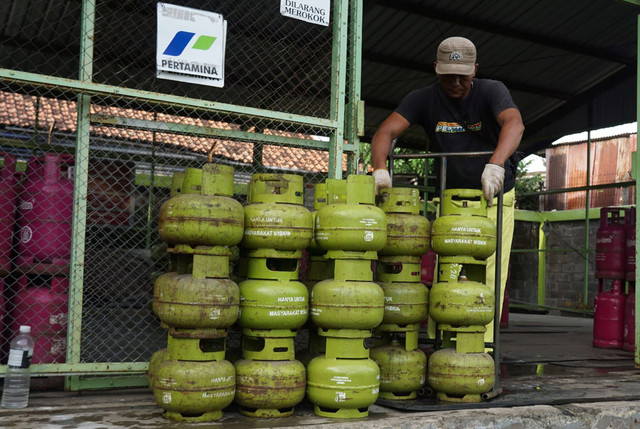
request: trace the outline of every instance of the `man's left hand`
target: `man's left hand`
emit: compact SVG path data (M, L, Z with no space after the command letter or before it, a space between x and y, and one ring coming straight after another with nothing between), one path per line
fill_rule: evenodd
M481 178L482 189L488 206L492 206L494 196L498 193L503 186L505 174L505 170L503 167L496 164L489 163L486 164L483 172Z

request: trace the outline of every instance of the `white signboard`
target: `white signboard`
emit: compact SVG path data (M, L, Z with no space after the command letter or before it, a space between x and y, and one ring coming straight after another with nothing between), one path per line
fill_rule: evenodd
M330 21L330 0L281 0L280 10L282 15L319 25L328 26Z
M156 61L157 77L166 79L218 87L224 87L224 64L227 23L220 14L164 3L157 3L157 46Z

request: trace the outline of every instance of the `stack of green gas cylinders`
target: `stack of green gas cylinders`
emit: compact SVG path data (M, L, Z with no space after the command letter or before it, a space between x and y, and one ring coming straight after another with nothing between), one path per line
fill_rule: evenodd
M162 205L159 216L159 235L168 245L171 256L170 271L157 278L154 288L153 309L168 333L167 348L156 352L150 360L149 381L156 402L164 411L163 416L170 420L182 422L205 422L222 418L222 410L233 402L236 389L236 375L233 365L225 359L227 329L237 321L240 298L238 285L229 279L229 248L238 244L243 238L244 218L242 205L232 198L234 173L232 167L208 164L201 169L188 168L183 174L175 174L171 198Z
M439 400L457 402L478 402L482 400L482 395L492 390L495 379L494 361L485 351L484 334L487 325L493 320L495 308L493 285L486 285L486 259L494 253L496 246L496 226L487 216L486 202L482 196L482 190L452 189L444 192L441 203L441 216L434 221L432 229L432 246L438 257L438 281L430 291L429 314L442 332L442 348L431 355L428 366L428 383L436 392Z
M305 366L295 358L294 340L298 330L307 321L309 301L307 287L298 280L299 264L303 251L312 240L313 228L311 212L303 206L303 181L301 176L285 174L254 174L248 188L248 202L244 210L244 237L241 244L246 251L246 279L240 283L240 315L237 322L242 329L242 358L236 362L237 388L235 400L239 407L240 413L247 416L267 418L288 416L294 413L294 407L305 397L306 379Z
M152 309L168 332L167 347L153 354L149 366L149 384L165 418L180 422L205 422L221 419L224 408L235 402L241 415L257 418L288 417L306 396L318 416L348 419L366 417L370 407L379 397L388 400L414 400L427 381L440 401L478 401L494 386L494 360L485 352L484 333L494 314L494 290L485 280L486 260L496 249L496 227L487 217L487 206L480 190L446 190L441 200L441 214L432 225L420 212L419 191L411 188L382 188L377 206L373 176L357 175L316 184L313 212L304 207L303 177L289 174L254 174L247 188L247 203L243 206L233 198L234 168L208 163L200 169L190 168L173 175L171 197L160 207L159 235L169 248L169 270L156 279ZM442 346L428 358L418 347L419 328L428 313L441 334ZM430 291L420 282L421 258L431 246L438 255L438 280ZM242 338L237 360L227 356L227 337L231 327ZM301 328L309 329L309 346L296 361L295 340ZM241 249L243 257L238 265L239 285L230 279L232 250ZM305 284L299 281L304 250L308 253Z
M379 367L369 356L369 350L365 345L365 339L371 337L373 330L383 321L384 305L384 292L373 280L372 262L377 258L377 251L383 248L386 242L387 229L386 216L383 210L375 206L375 189L373 176L351 175L346 180L330 179L326 181L326 205L317 210L314 231L315 244L326 253L325 257L333 261L332 278L319 281L313 287L310 301L312 322L317 328L317 336L324 338L324 353L310 361L307 367L307 397L314 405L315 415L340 418L356 418L368 416L369 407L378 399L380 381Z
M427 316L429 290L420 281L421 266L421 256L429 250L431 229L429 221L419 214L419 193L417 189L403 188L383 188L380 192L380 205L387 217L387 244L378 252L377 279L384 292L384 315L382 323L376 330L376 345L371 351L371 358L376 361L380 369L380 397L384 399L403 400L416 398L418 390L424 386L426 379L427 356L418 347L418 337L420 324Z

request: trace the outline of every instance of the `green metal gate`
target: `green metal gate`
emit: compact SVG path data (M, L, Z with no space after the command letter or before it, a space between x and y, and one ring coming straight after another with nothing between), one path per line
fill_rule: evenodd
M35 0L31 2L5 2L0 8L0 19L4 21L1 50L4 59L0 74L0 151L17 157L19 181L30 177L29 161L48 152L73 157L73 217L71 221L70 264L68 272L49 272L49 276L69 276L68 309L65 357L31 365L34 376L67 376L67 388L74 389L145 385L148 358L166 343L166 334L151 310L153 279L166 268L166 249L157 234L157 212L168 196L172 173L188 167L200 167L209 160L234 166L236 198L243 201L251 174L258 172L284 172L302 175L308 187L327 178L339 178L357 168L364 111L359 89L362 0L332 0L329 27L283 16L279 2L175 0L175 5L221 13L227 22L224 87L220 88L157 78L155 67L157 2L140 1L73 1ZM15 308L19 281L32 285L42 284L42 277L13 267L2 279L5 284L4 298ZM14 335L7 315L2 338L3 346ZM11 227L18 236L20 209ZM14 237L13 259L18 248Z

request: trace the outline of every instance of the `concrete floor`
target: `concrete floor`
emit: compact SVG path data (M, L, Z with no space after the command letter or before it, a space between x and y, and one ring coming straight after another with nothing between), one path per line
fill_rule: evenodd
M232 405L224 411L224 417L216 422L187 425L170 422L161 417L162 411L155 403L149 389L134 389L78 393L62 392L33 392L28 409L21 410L0 410L0 428L92 428L173 428L178 427L213 428L301 428L305 427L405 429L422 428L499 428L503 429L530 428L599 428L640 428L640 371L634 368L633 354L620 350L596 349L592 347L592 319L571 317L511 313L509 326L501 332L501 366L500 385L504 392L494 399L476 404L454 404L438 403L428 396L411 401L379 401L370 407L369 418L354 420L337 420L314 416L311 404L304 402L296 407L295 416L279 419L256 419L240 416Z

